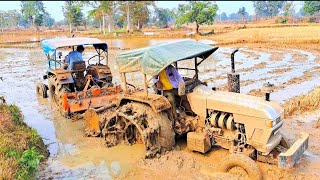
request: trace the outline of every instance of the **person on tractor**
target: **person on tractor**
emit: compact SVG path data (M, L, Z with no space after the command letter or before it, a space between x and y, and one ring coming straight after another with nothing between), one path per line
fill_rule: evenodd
M184 81L183 79L174 66L170 65L164 69L157 75L154 78L153 82L154 82L157 89L163 92L163 94L169 101L172 107L173 115L174 118L177 118L176 105L175 97L176 95L179 96L181 95L178 91L179 86L184 85Z
M68 55L67 60L66 58L66 63L70 64L69 65L69 70L73 70L73 62L82 61L83 61L82 54L84 51L85 50L83 46L81 45L77 46L77 47L76 51L71 51Z

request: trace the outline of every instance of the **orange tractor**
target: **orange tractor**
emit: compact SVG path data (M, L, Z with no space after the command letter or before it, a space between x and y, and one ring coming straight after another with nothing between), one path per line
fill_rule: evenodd
M121 86L114 86L112 82L112 75L109 67L108 66L108 48L107 44L95 38L61 38L57 39L45 39L41 41L41 44L44 52L47 57L48 68L46 73L43 77L43 79L48 79L48 86L41 82L37 82L36 89L37 94L44 98L47 98L47 91L49 91L50 98L64 116L70 118L77 114L82 113L90 107L97 108L106 106L116 99L121 90ZM58 49L70 48L74 49L77 45L89 46L93 47L96 52L96 54L84 61L73 62L73 70L68 70L66 61L67 56L63 57L61 51L57 53Z

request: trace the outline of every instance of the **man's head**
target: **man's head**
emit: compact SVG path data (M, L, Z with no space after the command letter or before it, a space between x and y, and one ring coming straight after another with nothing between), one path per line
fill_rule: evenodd
M77 49L76 50L81 53L84 51L84 47L81 45L77 46Z

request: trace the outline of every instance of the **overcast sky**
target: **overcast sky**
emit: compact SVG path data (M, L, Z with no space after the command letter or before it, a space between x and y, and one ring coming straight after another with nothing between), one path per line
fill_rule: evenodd
M253 15L254 13L253 5L252 1L215 1L218 5L219 9L218 14L223 13L221 12L226 12L227 14L228 15L234 12L237 12L241 7L245 7L247 11L250 15ZM56 21L59 21L64 19L64 17L62 11L62 6L64 5L64 1L43 1L44 5L46 9ZM0 10L12 10L14 9L21 10L20 1L0 1ZM178 7L178 4L183 4L188 2L185 1L156 1L156 5L159 7L164 8L168 8L170 9ZM301 1L295 1L295 9L298 13L299 10L302 6L303 2ZM90 7L85 7L84 10L85 15L87 15L87 11L90 10Z

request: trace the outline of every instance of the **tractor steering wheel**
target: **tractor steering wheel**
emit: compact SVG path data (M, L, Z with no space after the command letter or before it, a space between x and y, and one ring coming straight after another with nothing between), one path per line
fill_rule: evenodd
M98 54L93 56L87 60L88 64L88 65L92 65L94 64L90 64L90 60L93 59L93 58L98 56L99 58L100 56L100 61L104 60L105 57ZM98 64L98 63L97 62L97 64Z

